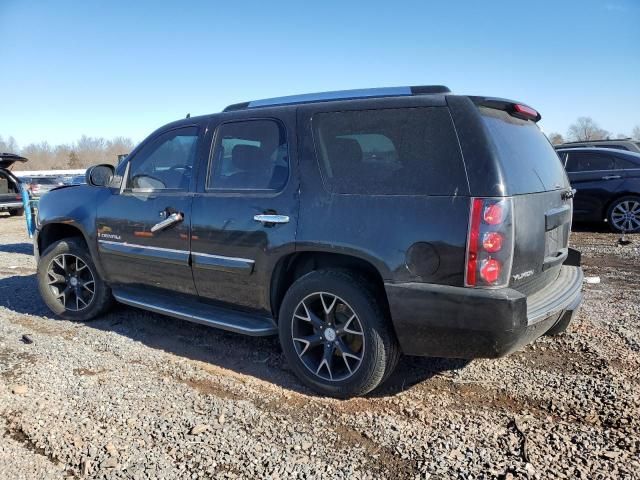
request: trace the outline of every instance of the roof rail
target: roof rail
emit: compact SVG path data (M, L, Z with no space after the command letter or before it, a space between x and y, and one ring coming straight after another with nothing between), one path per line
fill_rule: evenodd
M223 112L271 106L288 105L323 102L337 100L399 96L406 96L432 94L443 94L452 93L448 87L440 85L427 86L388 87L335 91L296 95L257 100L229 105L223 111Z
M561 145L565 145L579 143L584 143L605 142L627 141L633 141L633 138L629 137L625 137L627 138L618 138L614 139L610 138L593 140L579 140L575 141L565 142Z

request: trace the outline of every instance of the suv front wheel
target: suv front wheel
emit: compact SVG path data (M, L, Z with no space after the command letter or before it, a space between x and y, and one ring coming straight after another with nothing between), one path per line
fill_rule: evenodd
M279 315L279 332L281 345L285 356L294 373L307 385L318 392L335 397L344 398L366 394L377 387L394 368L399 356L397 342L386 316L367 285L358 277L347 272L332 270L322 270L307 274L296 281L285 295Z
M41 295L46 304L56 315L69 320L85 321L90 320L107 311L113 301L110 289L99 276L94 263L84 242L77 238L65 238L50 245L39 259L37 271L38 284Z

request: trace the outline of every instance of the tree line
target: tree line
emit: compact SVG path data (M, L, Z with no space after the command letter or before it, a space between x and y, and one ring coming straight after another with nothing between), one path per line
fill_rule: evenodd
M134 148L134 142L128 137L115 137L109 140L101 137L91 137L84 135L78 140L71 144L63 144L52 146L48 142L32 143L20 149L12 135L4 139L0 134L0 152L17 153L29 159L27 163L17 163L12 169L17 170L81 169L95 164L104 163L117 164L118 155L127 154ZM552 144L556 145L571 141L599 140L613 138L627 138L629 135L619 134L613 136L611 132L603 129L590 117L579 117L574 123L570 125L565 136L556 132L552 132L547 135ZM640 142L640 124L632 129L631 137Z
M74 169L83 169L95 164L104 163L117 164L118 155L127 154L133 149L135 143L128 137L116 137L110 140L100 137L91 137L83 135L80 139L71 144L50 145L48 142L32 143L20 149L12 135L5 139L0 135L0 152L16 153L28 158L29 162L23 163L16 162L13 167L13 171L27 170Z
M640 125L635 126L632 131L631 135L619 134L614 135L610 132L602 128L590 117L579 117L574 123L570 125L567 131L566 137L561 134L556 132L552 132L547 135L552 144L556 145L564 143L568 141L585 141L596 140L632 138L636 140L640 141Z

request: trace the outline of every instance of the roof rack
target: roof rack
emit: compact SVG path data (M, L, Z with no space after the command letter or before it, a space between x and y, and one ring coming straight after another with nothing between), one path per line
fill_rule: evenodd
M433 94L443 94L452 93L448 87L440 85L433 85L431 86L419 86L389 87L335 91L296 95L257 100L229 105L223 110L224 112L271 106L288 105L323 102L335 100L342 100L368 98Z

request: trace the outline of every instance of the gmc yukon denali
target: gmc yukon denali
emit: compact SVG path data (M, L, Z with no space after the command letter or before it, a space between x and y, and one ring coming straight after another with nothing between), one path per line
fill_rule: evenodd
M563 332L581 302L582 273L577 252L568 248L573 194L557 154L538 127L539 112L520 102L497 98L453 95L445 86L422 86L331 92L252 101L229 106L221 113L179 120L156 130L116 167L101 164L87 171L87 185L61 187L42 197L35 243L40 294L51 310L64 319L87 321L107 311L113 301L246 335L277 335L288 364L302 382L324 395L346 397L368 393L391 375L401 354L461 358L497 357L510 353L542 335Z

